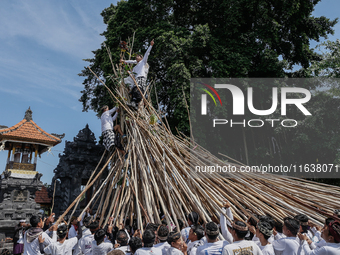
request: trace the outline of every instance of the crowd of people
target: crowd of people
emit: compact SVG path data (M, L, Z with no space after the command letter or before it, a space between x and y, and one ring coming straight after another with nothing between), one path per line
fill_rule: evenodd
M303 255L316 254L331 255L340 254L340 211L335 211L333 217L325 219L324 226L314 225L307 215L299 214L294 217L287 217L280 221L268 215L253 215L246 221L234 220L230 203L226 201L219 217L211 216L212 222L203 222L198 213L190 212L185 220L177 219L176 225L174 219L167 219L173 221L168 223L163 215L161 224L149 223L143 225L143 232L138 228L136 219L125 219L124 223L118 224L110 217L106 225L100 225L100 218L90 214L89 209L80 218L72 217L69 225L64 221L60 224L55 224L53 214L44 221L40 216L35 215L30 218L30 224L21 221L16 228L14 254L32 255L36 254L97 255L101 254L116 255L244 255L252 254L257 255Z

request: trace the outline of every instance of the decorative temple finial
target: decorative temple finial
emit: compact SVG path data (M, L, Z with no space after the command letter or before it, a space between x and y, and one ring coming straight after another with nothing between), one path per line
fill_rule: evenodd
M24 119L26 119L28 121L32 120L32 109L31 111L30 106L26 112L25 111L25 115Z

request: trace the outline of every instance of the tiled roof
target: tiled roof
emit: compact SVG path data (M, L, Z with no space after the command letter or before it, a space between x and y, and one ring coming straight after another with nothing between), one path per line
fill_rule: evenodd
M35 202L39 204L51 204L51 200L53 199L48 197L48 192L46 187L44 185L40 191L36 191L35 196Z
M5 129L1 129L0 132L0 140L15 140L28 141L47 144L50 144L54 146L62 141L58 138L46 132L37 125L33 120L28 120L24 119L12 127L10 127Z

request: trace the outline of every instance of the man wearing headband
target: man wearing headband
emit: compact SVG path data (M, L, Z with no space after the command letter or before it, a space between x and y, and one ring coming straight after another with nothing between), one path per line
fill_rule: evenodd
M153 45L154 45L154 40L152 40L149 47L146 52L144 59L141 54L137 54L136 56L136 60L125 60L121 59L120 61L123 63L133 64L137 64L134 67L132 72L135 74L135 79L139 88L142 93L144 93L147 86L146 81L149 69L149 66L147 62L148 58L149 55ZM138 105L141 100L142 100L142 96L139 91L137 87L134 83L130 77L127 78L123 81L130 84L131 92L130 91L131 98L131 102L130 106L136 110L138 109Z
M92 254L92 243L94 239L94 235L93 235L99 228L99 223L95 221L94 223L92 217L85 217L83 221L84 227L87 229L85 230L81 230L83 231L83 235L81 239L79 239L77 247L74 253L76 255L83 254L88 255Z
M263 216L258 216L259 221L264 221L270 224L271 228L274 229L275 223L274 219L272 217L265 215L261 215ZM255 226L257 229L257 223L258 225L257 221L254 228L253 226L248 229L252 232L253 232L254 236L253 235L252 241L256 242L260 242L260 240L255 229ZM271 243L275 240L273 234L269 237L268 242Z
M230 243L234 242L231 234L230 232L231 230L231 224L229 220L228 221L224 215L225 214L228 216L231 221L233 221L234 220L232 212L230 208L231 205L230 205L229 201L225 200L224 206L222 208L222 212L220 216L220 222L222 235L224 238L224 239Z
M234 242L231 244L226 245L223 249L223 255L245 254L263 255L261 254L263 254L258 246L252 241L245 240L246 235L247 235L249 230L247 226L244 222L238 221L234 221L232 224L232 228L231 232Z
M191 241L188 243L187 252L188 255L196 255L197 249L200 246L204 245L204 241L202 240L204 236L204 228L200 225L192 225L189 234L189 238L187 238Z
M159 243L153 246L162 250L162 254L165 255L166 255L167 250L172 246L167 242L167 240L169 233L168 227L163 225L160 225L158 228L157 234L159 242Z
M183 240L182 240L180 232L171 232L168 237L167 241L171 246L167 251L166 255L187 255L187 246Z
M181 235L184 242L187 243L189 242L188 238L189 236L189 232L192 225L194 225L198 224L199 217L198 213L194 212L190 212L187 217L187 219L188 227L185 228L181 230Z
M299 239L297 237L300 227L300 225L298 221L290 217L287 217L283 219L284 223L283 228L283 234L287 237L273 241L272 245L273 245L275 253L277 254L288 255L300 255L300 251L301 252Z
M213 222L210 222L205 225L205 236L207 240L207 243L203 244L204 245L198 247L196 253L198 255L221 255L222 253L222 249L225 245L230 244L226 241L219 241L218 238L220 232L217 224Z
M116 119L118 115L118 107L114 107L113 109L109 110L109 106L105 105L100 109L102 110L101 121L101 128L103 140L103 146L104 144L106 150L112 152L115 147L117 147L122 154L125 154L124 149L120 143L115 132L118 132L123 138L124 136L119 125L114 126L114 123L113 123ZM115 114L112 118L112 115L115 111Z
M263 221L259 221L257 225L256 231L256 235L259 239L259 241L255 241L255 242L259 247L264 255L275 255L274 250L272 244L267 240L272 236L273 232L273 228L272 226L269 222Z
M135 252L135 255L151 255L149 254L156 255L162 255L162 250L158 248L154 247L155 238L155 234L153 230L149 229L146 229L143 234L142 236L143 244L144 242L144 247L139 249Z
M326 245L322 247L312 250L310 248L306 240L307 240L307 236L303 235L304 234L299 234L299 238L303 241L302 247L305 254L306 255L336 255L340 254L340 223L335 221L329 223L329 225L324 228L322 234L322 238L326 241Z

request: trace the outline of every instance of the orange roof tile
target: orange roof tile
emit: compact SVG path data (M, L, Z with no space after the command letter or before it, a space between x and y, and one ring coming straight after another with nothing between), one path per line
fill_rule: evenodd
M54 146L62 141L58 138L46 132L37 125L33 120L28 120L24 119L15 125L9 128L3 129L0 130L0 140L13 140L28 141L47 144L50 144Z
M40 191L36 191L35 196L35 202L41 204L50 204L52 199L48 197L48 192L46 187L44 185Z

